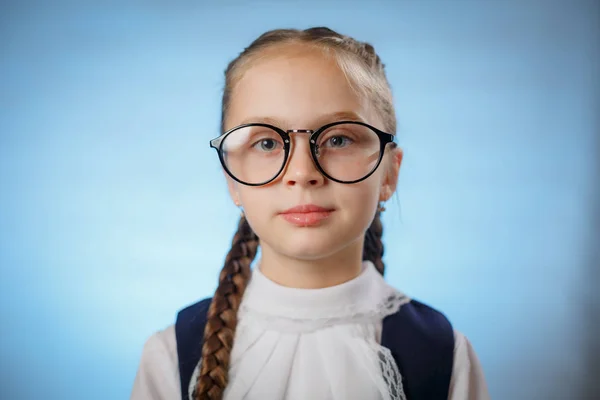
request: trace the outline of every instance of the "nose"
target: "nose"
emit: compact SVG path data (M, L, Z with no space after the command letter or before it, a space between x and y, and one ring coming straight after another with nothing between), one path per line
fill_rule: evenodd
M296 131L290 135L291 145L289 157L283 175L283 182L288 186L317 186L321 185L325 182L325 178L317 168L312 157L309 143L309 139L311 131Z

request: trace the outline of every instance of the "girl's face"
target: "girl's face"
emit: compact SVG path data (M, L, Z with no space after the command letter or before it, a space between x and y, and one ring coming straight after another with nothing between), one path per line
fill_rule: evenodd
M343 251L356 251L362 244L365 232L374 218L378 202L387 200L395 190L402 154L400 150L389 147L378 169L367 179L355 184L340 184L327 179L317 169L311 157L307 133L291 133L292 148L286 167L276 180L264 186L254 187L239 184L227 176L230 194L235 203L243 207L248 222L259 238L264 253L273 252L284 257L305 260L321 259ZM266 122L285 130L298 129L316 129L328 123L340 120L360 120L383 130L383 123L369 107L368 100L359 97L349 85L344 75L335 62L316 50L300 45L288 46L271 51L251 65L234 87L225 123L225 130L248 122ZM329 212L306 215L284 214L292 207L312 205L324 208Z

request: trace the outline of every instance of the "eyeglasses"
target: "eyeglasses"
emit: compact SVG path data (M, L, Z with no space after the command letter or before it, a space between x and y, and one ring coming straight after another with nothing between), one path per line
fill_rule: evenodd
M369 177L381 163L386 145L393 142L394 135L382 131L365 123L354 121L341 121L328 124L316 130L303 129L286 131L272 125L261 123L251 123L238 126L211 140L209 145L217 151L221 164L229 176L238 182L250 186L259 186L267 184L276 179L284 169L290 153L291 144L290 133L303 133L310 134L309 141L312 158L318 170L326 177L333 181L346 184L357 183Z

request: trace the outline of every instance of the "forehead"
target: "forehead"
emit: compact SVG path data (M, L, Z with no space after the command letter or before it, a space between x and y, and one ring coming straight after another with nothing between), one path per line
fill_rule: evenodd
M276 121L283 129L302 128L315 129L324 123L331 122L326 120L328 115L356 114L360 120L368 121L369 117L366 102L353 89L348 82L345 75L331 56L326 56L321 50L309 48L307 46L292 48L288 46L272 49L250 65L235 86L231 95L226 124L227 129L240 124L260 120Z

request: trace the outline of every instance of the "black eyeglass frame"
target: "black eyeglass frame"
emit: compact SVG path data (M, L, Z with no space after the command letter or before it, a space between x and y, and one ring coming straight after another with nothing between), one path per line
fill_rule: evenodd
M249 123L237 126L225 132L218 137L210 140L210 147L216 149L221 164L226 172L231 178L240 183L249 186L263 186L277 179L285 168L290 154L291 142L290 133L306 133L310 134L309 141L312 158L315 165L321 174L333 181L344 184L352 184L360 182L366 179L376 171L380 164L384 154L385 148L388 143L394 143L394 135L385 132L363 122L357 121L338 121L327 124L316 130L302 129L284 130L270 124L262 123ZM322 168L318 160L317 149L317 140L320 135L328 129L334 126L343 124L352 124L364 126L374 132L379 137L380 143L380 150L377 162L371 171L363 177L359 179L351 181L343 181L332 177ZM232 133L240 129L251 126L264 127L272 129L280 135L284 144L284 158L280 170L269 180L259 183L251 183L245 182L236 177L227 167L223 154L222 146L225 139Z

